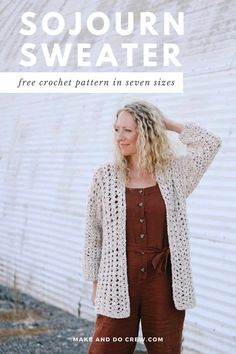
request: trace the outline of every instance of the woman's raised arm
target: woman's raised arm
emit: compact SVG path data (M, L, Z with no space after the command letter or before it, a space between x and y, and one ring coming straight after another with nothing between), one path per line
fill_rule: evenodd
M179 139L187 148L187 155L177 158L173 163L173 167L175 167L178 174L178 178L181 178L185 197L187 198L192 192L195 189L203 175L206 171L213 160L219 149L222 144L221 138L210 131L194 122L188 122L184 124L175 122L169 119L165 119L164 122L167 129L179 133Z

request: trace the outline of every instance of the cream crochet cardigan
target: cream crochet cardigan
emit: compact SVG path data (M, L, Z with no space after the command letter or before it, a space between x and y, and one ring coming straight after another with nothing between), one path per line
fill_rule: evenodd
M120 177L113 161L98 166L95 170L90 184L85 225L85 239L83 257L83 272L85 280L98 280L95 304L95 312L114 318L125 318L130 316L130 304L127 274L126 243L126 221L125 186ZM176 309L182 310L194 307L196 303L192 274L190 254L188 222L186 212L186 199L198 184L201 178L211 163L222 143L220 137L193 122L187 122L179 135L179 139L187 148L187 154L173 160L163 172L156 172L156 178L166 206L168 236L170 251L172 275L172 286L173 298Z

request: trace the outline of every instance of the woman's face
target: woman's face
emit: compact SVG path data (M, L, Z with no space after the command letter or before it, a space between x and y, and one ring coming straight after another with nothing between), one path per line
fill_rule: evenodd
M129 112L123 111L119 114L115 126L115 138L119 148L122 154L126 156L137 154L137 148L136 144L138 137L138 132L134 129L138 126L137 125L133 118L132 113L131 115Z

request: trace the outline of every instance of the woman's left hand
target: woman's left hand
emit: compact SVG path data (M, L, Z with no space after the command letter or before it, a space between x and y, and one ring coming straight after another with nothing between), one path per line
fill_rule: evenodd
M163 122L165 126L166 129L172 131L176 132L177 133L181 133L182 129L183 131L184 125L184 124L176 122L166 117L164 119L163 117Z

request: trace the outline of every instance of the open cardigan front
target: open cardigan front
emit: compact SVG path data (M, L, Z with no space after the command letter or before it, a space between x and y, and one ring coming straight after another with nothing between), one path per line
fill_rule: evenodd
M126 209L125 186L114 162L108 162L98 166L95 170L90 183L86 213L84 250L83 255L83 271L85 280L98 280L95 304L96 313L115 318L125 318L130 316L130 304L127 271L126 244ZM186 199L196 187L215 156L221 145L221 138L194 122L187 122L179 135L179 139L187 148L187 154L173 160L163 172L156 171L156 179L166 206L167 228L171 262L173 298L176 309L182 310L194 307L196 303L192 274L189 241L189 233L186 206Z

